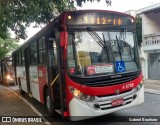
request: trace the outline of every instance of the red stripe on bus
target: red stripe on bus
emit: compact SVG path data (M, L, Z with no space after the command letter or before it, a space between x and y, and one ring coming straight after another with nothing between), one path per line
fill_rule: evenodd
M38 76L39 90L40 94L39 92L40 96L40 101L43 105L45 101L44 96L44 87L47 83L48 79L47 81L47 69L45 65L39 65L37 69L38 69Z
M137 87L141 81L142 79L142 75L140 75L137 79L127 82L123 84L109 86L99 87L90 87L82 85L81 89L79 90L82 92L86 94L95 96L102 95L106 95L115 94L115 91L118 90L119 90L120 93L125 91L130 90L133 88ZM123 90L123 86L125 86L130 85L128 84L133 84L133 87L129 87L127 88L125 87Z
M138 86L142 79L142 74L140 74L139 77L134 80L127 82L122 84L109 86L97 87L91 87L78 84L74 82L70 79L68 75L66 75L67 79L66 77L67 82L66 80L68 86L71 86L79 90L83 93L90 95L96 96L101 95L106 95L115 94L115 91L118 89L120 93L125 91L129 90ZM127 86L128 84L132 84L133 82L133 86L132 87L124 88L123 90L123 86ZM69 96L70 99L74 97L72 95L71 97L72 93L70 96L70 92L68 92Z

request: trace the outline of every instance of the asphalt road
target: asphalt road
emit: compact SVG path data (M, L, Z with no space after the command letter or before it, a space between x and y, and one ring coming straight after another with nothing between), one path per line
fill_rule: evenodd
M139 116L139 118L143 118L143 116L159 116L160 118L160 95L145 93L145 103L142 104L138 106L123 110L107 115L82 121L80 122L70 122L67 120L61 119L59 115L57 114L58 115L54 118L51 118L47 116L44 105L40 104L39 102L34 99L32 99L25 95L23 98L29 102L34 107L52 124L57 125L80 125L84 124L101 125L133 125L137 124L146 125L152 125L150 124L156 125L160 125L160 122L113 122L119 118L129 118L129 117L134 118L133 116ZM38 116L32 108L31 110L31 107L24 103L22 99L21 99L13 93L7 90L7 89L0 85L0 116L5 115L5 116L9 115L26 116ZM111 122L107 122L107 119L111 120L109 121ZM18 93L18 91L15 92ZM113 116L115 117L110 117ZM4 104L5 102L5 106Z
M142 104L138 106L133 107L128 109L123 110L107 115L92 119L86 120L82 122L72 123L73 122L67 123L67 125L74 125L78 124L78 125L82 124L103 125L138 125L136 124L145 125L152 125L150 124L156 125L160 125L160 122L113 122L114 121L118 118L123 118L123 115L125 119L130 118L134 118L134 116L139 116L139 118L147 118L147 119L151 116L158 116L159 120L160 118L160 95L151 94L147 93L145 93L145 102ZM65 122L61 122L61 123L56 122L57 125L66 125L66 124ZM110 120L111 116L113 116L113 119L111 119L112 122L107 122L106 118ZM151 117L152 118L158 118L156 117ZM145 117L145 116L149 116L149 117Z

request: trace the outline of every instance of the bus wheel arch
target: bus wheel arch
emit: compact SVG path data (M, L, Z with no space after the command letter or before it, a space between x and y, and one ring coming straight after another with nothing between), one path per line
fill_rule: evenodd
M45 84L43 87L43 93L42 91L43 95L42 100L42 104L45 104L46 102L46 92L48 88L49 87Z

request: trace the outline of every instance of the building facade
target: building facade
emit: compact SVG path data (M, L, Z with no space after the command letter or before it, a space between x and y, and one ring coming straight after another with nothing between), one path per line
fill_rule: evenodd
M144 8L141 9L136 11L136 15L138 15L142 17L142 44L140 52L141 62L144 79L147 79L160 80L160 3L158 4L157 4Z

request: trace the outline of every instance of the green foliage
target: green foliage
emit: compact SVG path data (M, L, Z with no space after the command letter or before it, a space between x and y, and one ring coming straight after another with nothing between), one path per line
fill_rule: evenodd
M16 37L17 35L17 39L21 38L24 39L27 37L26 32L26 27L29 27L30 23L32 23L34 22L39 25L40 24L45 24L49 23L58 15L62 12L67 10L71 10L75 9L74 4L75 1L77 1L77 5L80 6L82 5L82 2L91 1L91 2L98 1L98 2L101 0L0 0L0 25L0 36L1 38L5 38L6 37L5 34L8 30L6 29L10 28L13 32L14 30ZM111 5L111 0L105 0L106 2L106 4Z
M31 23L36 22L36 24L41 24L41 23L45 24L49 23L58 15L62 12L66 10L69 10L74 9L73 2L69 0L0 0L0 46L0 58L1 58L7 53L12 50L17 46L14 39L11 39L8 33L8 29L11 29L15 34L17 39L22 38L20 39L24 39L27 37L26 32L26 28L30 26Z
M142 42L142 18L139 16L137 16L136 19L136 29L137 37L138 45L141 46Z
M74 9L73 2L70 2L70 0L1 0L0 3L0 18L0 37L3 38L4 38L8 28L9 28L16 33L17 38L20 38L25 39L27 36L25 32L26 27L29 27L30 23L35 22L38 24L44 23L46 24L48 23L60 13L66 10L69 10Z
M0 59L2 59L8 52L13 51L16 47L17 49L18 45L15 40L15 39L10 38L9 35L10 34L4 34L6 35L6 39L4 39L0 38Z
M26 39L27 35L26 34L26 28L30 26L31 23L35 22L36 24L36 26L42 24L47 24L51 22L54 18L64 11L68 10L72 10L75 9L74 4L74 3L76 0L0 0L0 47L0 58L2 57L8 52L14 49L16 45L14 40L10 38L8 33L8 29L11 29L15 34L17 39L21 38L22 39ZM90 1L91 2L97 1L99 2L101 0L77 0L77 4L79 6L83 5L82 4L82 2ZM111 0L106 0L106 4L111 5Z
M102 0L77 0L77 4L78 6L82 6L82 2L84 2L85 3L91 1L89 2L94 2L95 1L100 2ZM111 6L111 4L112 0L105 0L107 5L110 6ZM72 1L73 1L74 0L72 0Z

